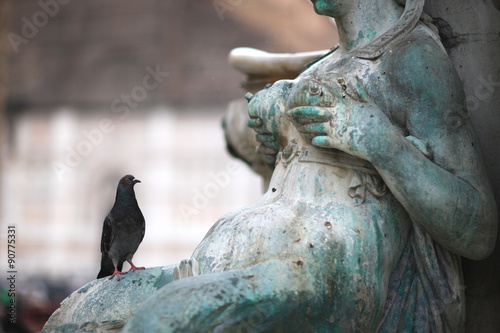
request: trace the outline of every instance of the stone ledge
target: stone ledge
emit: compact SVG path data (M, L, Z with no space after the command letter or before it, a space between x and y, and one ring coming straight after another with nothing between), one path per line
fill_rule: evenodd
M115 279L111 280L107 277L92 281L75 291L62 302L60 308L53 313L45 325L42 332L46 333L53 332L119 332L142 303L152 294L166 284L173 280L173 272L175 265L169 266L148 268L144 270L131 272L122 276L120 282Z

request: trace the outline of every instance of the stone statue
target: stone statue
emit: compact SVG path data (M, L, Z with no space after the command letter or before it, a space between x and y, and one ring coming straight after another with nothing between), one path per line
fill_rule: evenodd
M257 204L228 214L216 223L193 254L193 276L166 285L143 305L125 327L125 331L173 329L183 331L213 330L232 331L249 327L257 331L427 331L458 332L464 329L464 298L460 256L476 259L485 258L493 249L497 227L496 208L467 112L461 83L433 28L422 19L423 0L408 0L404 7L394 0L314 0L316 13L335 18L340 35L339 47L310 66L294 80L282 80L249 98L250 126L255 129L264 161L274 169L268 190Z
M339 46L311 64L296 79L280 81L248 98L249 125L257 132L258 150L265 164L274 170L267 191L255 205L227 214L214 225L188 261L184 261L174 270L175 281L166 284L143 303L124 327L123 332L375 332L418 331L463 332L465 303L460 256L475 259L485 258L494 248L498 218L495 202L487 179L478 145L468 117L461 83L432 25L427 22L422 0L408 0L403 4L395 0L312 0L315 12L335 18L340 36Z

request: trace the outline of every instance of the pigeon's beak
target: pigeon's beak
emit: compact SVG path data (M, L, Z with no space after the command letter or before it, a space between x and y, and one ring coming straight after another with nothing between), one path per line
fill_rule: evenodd
M133 184L140 183L141 183L141 181L137 179L134 179L133 182Z

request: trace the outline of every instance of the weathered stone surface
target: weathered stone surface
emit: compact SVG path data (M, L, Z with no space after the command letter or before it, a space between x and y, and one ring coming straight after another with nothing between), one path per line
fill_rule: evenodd
M484 155L486 168L496 199L500 215L500 142L500 94L498 93L500 85L500 63L498 59L500 52L500 9L498 1L448 0L426 0L425 9L434 19L440 30L440 36L455 67L463 82L470 119L475 129ZM466 332L498 332L500 328L500 317L497 312L500 304L500 234L498 234L496 250L488 259L480 261L463 260L467 312L466 319Z
M463 332L465 319L464 290L460 256L476 260L486 258L493 250L497 225L497 212L473 130L467 116L462 84L433 26L422 16L423 0L408 0L404 11L394 0L323 1L314 1L316 13L333 16L341 33L339 48L313 64L293 80L281 80L249 97L249 125L257 132L258 150L267 166L274 169L268 191L255 204L227 214L214 225L194 252L199 272L167 286L146 301L124 328L124 332L233 332L245 330L264 332L387 332L412 331Z
M53 313L45 325L43 332L76 332L80 331L111 332L119 332L139 306L152 294L166 284L173 280L173 266L149 268L145 270L131 272L122 276L120 282L115 279L109 281L108 277L92 281L74 292L61 303L61 307Z
M351 21L343 20L342 7L322 7L319 0L315 4L317 12L335 17L340 30L346 32L338 51L318 61L293 80L279 81L249 99L249 125L256 130L261 154L267 155L266 163L274 169L269 189L260 201L251 206L227 214L217 222L194 252L192 260L183 262L175 275L181 279L166 286L142 303L128 321L74 324L66 319L60 329L93 329L108 324L125 332L209 332L213 331L330 332L414 331L463 332L465 325L464 286L460 256L475 260L486 258L493 250L498 221L497 210L465 106L466 99L458 76L435 31L423 21L418 23L424 0L408 0L402 21L396 1L387 0L384 7L366 0ZM392 29L368 25L384 14ZM372 35L371 29L391 32L380 36Z

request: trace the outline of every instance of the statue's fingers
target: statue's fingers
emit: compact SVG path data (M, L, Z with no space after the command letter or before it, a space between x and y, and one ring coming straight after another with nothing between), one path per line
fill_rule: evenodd
M256 136L256 140L261 143L269 143L274 142L276 141L276 137L272 134L259 134L257 135Z
M262 119L257 117L258 118L252 118L248 119L247 124L249 127L254 128L262 127L263 123Z
M331 112L330 108L309 106L305 106L303 107L297 107L287 111L286 115L296 124L319 123L324 122L329 120L331 116Z
M266 127L262 126L260 127L252 128L257 134L258 135L272 135L271 131L270 133L269 131Z
M355 82L353 82L352 86L358 101L362 102L363 103L370 103L371 99L370 99L369 95L365 89L364 84L362 84L360 79L356 76Z
M336 140L328 136L317 136L313 138L311 142L315 146L326 148L332 148L336 147Z
M278 152L280 148L279 144L275 141L271 141L273 142L269 142L263 143L264 146L269 147L275 150L277 154L277 152Z
M257 146L256 151L258 154L269 155L275 155L279 152L279 148L273 147L274 146L263 145L259 145L261 146Z
M309 124L306 124L299 127L298 128L299 132L306 134L311 134L315 136L327 135L326 123L313 123Z

